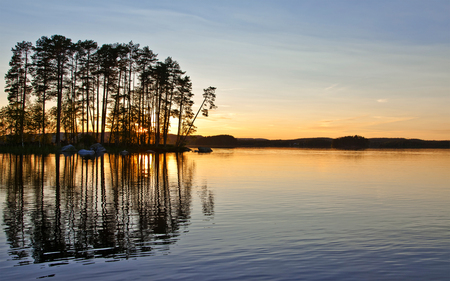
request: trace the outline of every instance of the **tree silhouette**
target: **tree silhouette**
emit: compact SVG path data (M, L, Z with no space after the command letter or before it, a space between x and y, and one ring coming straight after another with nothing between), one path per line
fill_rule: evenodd
M51 61L53 65L52 66L56 80L57 113L56 120L56 145L60 146L61 141L60 137L61 129L61 117L63 97L64 79L67 69L67 63L69 59L69 55L72 51L72 40L61 35L53 35L49 41L49 47L52 60Z
M204 91L203 95L204 99L201 106L200 107L194 118L190 124L185 134L184 133L183 141L180 143L182 144L190 133L194 125L194 123L200 111L201 113L202 111L202 115L206 117L208 116L210 110L217 108L218 107L214 104L216 96L215 93L216 88L211 86L206 89L204 89Z
M182 134L187 132L190 121L193 117L192 105L194 103L192 99L193 95L192 90L192 83L189 76L179 77L177 92L175 99L176 104L178 105L178 109L174 110L174 114L178 119L178 123L177 138L176 145L179 146L181 145L181 138Z
M12 109L15 123L15 134L20 137L21 144L24 145L24 128L25 118L26 102L30 89L28 77L31 61L30 57L32 48L32 43L24 41L19 43L12 49L13 55L9 64L11 67L5 76L6 82L6 91L8 94L8 99Z
M167 145L172 119L177 118L178 127L176 144L181 146L186 136L195 131L194 122L200 111L207 117L209 110L214 109L215 87L210 87L204 90L204 100L195 117L192 111L193 102L192 83L177 61L169 57L162 62L157 60L157 56L148 46L142 47L132 42L125 44L113 43L100 46L92 40L78 41L74 44L71 39L61 35L54 35L50 37L43 36L36 41L36 46L24 41L14 46L9 70L5 76L9 105L1 110L2 134L11 136L7 139L10 143L24 143L27 132L38 136L34 140L39 140L39 144L46 143L48 132L56 133L56 145L60 147L62 135L65 141L78 142L80 137L85 140L94 138L101 143ZM47 110L48 103L51 99L56 101L56 107ZM84 133L92 136L83 137ZM106 139L108 129L110 134ZM30 100L33 95L35 100Z
M93 70L92 63L93 65L93 52L97 50L98 46L97 43L92 40L87 40L83 41L79 40L77 44L79 46L78 53L80 64L78 75L82 83L80 88L82 92L81 107L81 116L82 133L85 134L85 123L86 125L86 133L89 133L89 119L91 107L91 92L93 92L94 81ZM92 132L94 132L94 123L92 123Z
M41 123L42 135L42 139L45 140L46 135L46 102L57 95L55 90L52 91L52 81L56 80L54 75L54 71L52 71L50 43L49 44L50 39L44 36L37 40L36 45L34 48L34 53L32 57L33 61L33 83L34 94L37 98L37 102L41 104L42 115Z
M361 149L368 148L369 146L369 140L361 136L355 135L356 136L351 136L341 137L333 140L332 145L333 148L348 149Z

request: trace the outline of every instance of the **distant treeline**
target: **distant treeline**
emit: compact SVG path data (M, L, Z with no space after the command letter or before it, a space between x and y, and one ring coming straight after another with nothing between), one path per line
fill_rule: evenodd
M178 127L176 144L180 145L188 135L195 131L193 123L197 115L192 111L193 97L191 80L180 67L178 62L169 57L163 61L159 61L156 54L147 46L143 47L132 42L98 45L94 40L74 41L61 35L54 35L50 37L43 36L34 43L24 41L18 43L12 49L12 55L9 65L10 67L5 76L6 84L5 91L8 96L8 105L0 109L0 139L3 143L20 144L35 142L42 144L51 142L52 136L56 136L54 141L58 146L62 140L75 144L82 138L93 138L100 143L131 144L166 144L172 119ZM214 107L215 87L208 87L203 94L204 100L199 110L205 115ZM54 101L57 105L49 109L49 101ZM110 132L107 139L106 132Z
M432 141L416 139L392 138L373 138L369 139L359 136L349 136L335 139L331 138L305 138L289 140L271 140L265 139L241 138L235 138L229 135L217 135L219 136L202 137L198 137L196 141L193 145L203 146L230 147L288 147L311 148L336 148L351 149L374 148L401 148L405 149L410 148L450 148L450 141Z
M415 139L393 138L374 138L370 140L370 148L450 148L450 141L435 141Z
M214 145L212 146L232 147L238 146L238 140L232 136L228 135L217 135L219 136L215 136L201 137L196 140L195 145L200 145L209 146Z

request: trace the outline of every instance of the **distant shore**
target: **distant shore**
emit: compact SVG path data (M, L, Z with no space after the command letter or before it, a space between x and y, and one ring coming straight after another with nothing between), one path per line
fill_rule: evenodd
M254 138L235 138L229 135L218 135L220 136L202 137L198 138L195 142L188 146L231 147L287 147L310 148L333 148L333 141L338 140L331 138L303 138L287 140L273 140ZM396 138L368 138L366 148L387 149L428 149L432 148L437 149L450 149L450 140L441 141L416 139Z
M244 147L253 148L275 147L283 148L287 147L294 148L327 149L335 148L334 143L338 139L328 138L303 138L287 140L271 140L259 138L238 138L228 135L219 135L215 136L197 136L189 137L188 142L185 146L178 147L173 144L163 145L137 145L133 144L127 145L104 144L108 153L119 153L124 150L126 150L131 153L143 153L150 150L156 153L177 152L184 152L199 147L222 148L240 148ZM348 146L340 149L444 149L450 149L450 140L441 141L399 138L373 138L365 139L366 141L366 145L362 147ZM40 154L61 153L61 148L51 144L44 146L40 146L35 143L33 144L18 145L6 144L0 144L0 153L25 154ZM90 149L81 143L74 146L78 149Z

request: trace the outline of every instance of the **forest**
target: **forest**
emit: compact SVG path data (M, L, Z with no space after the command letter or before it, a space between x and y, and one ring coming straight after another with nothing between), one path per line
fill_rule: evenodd
M170 56L163 61L159 61L156 54L147 46L143 47L132 42L98 45L94 40L74 41L61 35L54 35L50 37L43 36L34 43L24 41L18 43L12 49L12 55L5 78L6 84L5 89L8 99L8 105L0 108L0 143L23 145L31 143L41 146L52 144L59 146L63 143L91 143L96 142L120 145L166 145L171 126L176 122L176 146L183 146L187 136L197 131L194 122L199 113L208 116L208 111L215 108L215 87L209 87L203 90L203 101L197 112L193 111L193 96L191 79Z

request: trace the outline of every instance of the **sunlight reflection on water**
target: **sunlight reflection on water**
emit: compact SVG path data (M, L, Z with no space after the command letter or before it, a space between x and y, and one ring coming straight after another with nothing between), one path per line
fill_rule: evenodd
M87 161L74 156L56 158L52 155L45 157L1 155L0 190L2 229L0 235L0 271L9 279L21 280L48 277L64 280L91 279L124 280L130 279L177 280L181 279L220 280L238 279L257 280L443 280L450 275L450 150L375 150L353 151L292 149L216 149L210 154L131 155L126 157L110 155Z

